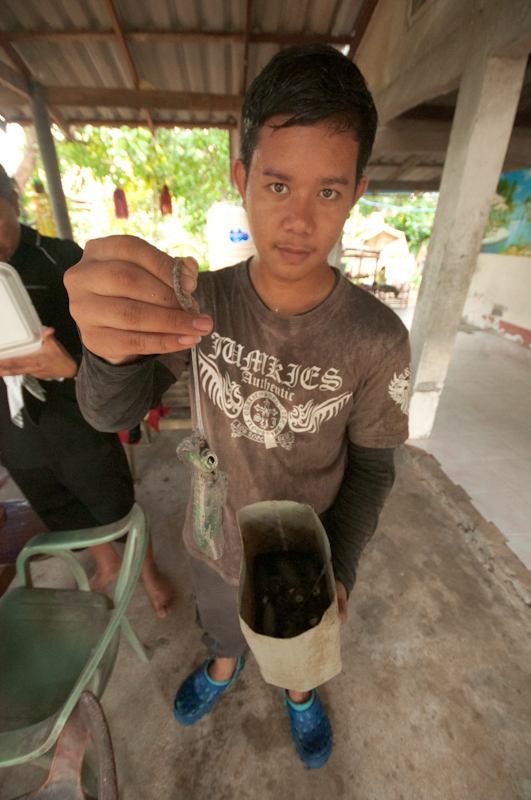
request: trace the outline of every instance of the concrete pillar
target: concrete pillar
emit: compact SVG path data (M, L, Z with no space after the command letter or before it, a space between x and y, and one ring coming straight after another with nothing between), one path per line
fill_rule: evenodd
M72 232L65 198L62 186L58 161L51 129L50 119L48 113L44 88L37 82L31 82L31 101L32 115L40 151L46 175L48 192L50 197L54 217L60 238L72 239Z
M441 183L440 193L431 240L411 332L413 381L410 411L410 437L419 438L430 436L469 286L475 267L487 219L509 142L528 57L515 59L488 57L486 53L472 49L473 54L462 77Z

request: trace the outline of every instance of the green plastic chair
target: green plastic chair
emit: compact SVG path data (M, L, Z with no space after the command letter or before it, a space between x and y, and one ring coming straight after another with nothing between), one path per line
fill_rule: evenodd
M114 753L110 733L101 704L92 692L85 690L59 736L54 749L53 759L47 776L43 783L35 789L19 796L15 800L104 800L119 800L119 796ZM89 746L91 757L87 758Z
M148 540L147 520L141 507L135 504L127 516L113 524L90 529L43 533L33 538L23 549L17 559L17 574L20 585L10 591L0 599L0 766L14 766L37 758L52 748L85 689L92 691L96 697L101 697L116 660L121 630L143 662L148 660L144 650L128 623L125 614L141 571ZM128 535L113 599L91 591L86 573L71 551L110 542L119 538L127 531ZM78 590L37 588L32 585L29 560L38 555L58 556L68 564L77 582Z

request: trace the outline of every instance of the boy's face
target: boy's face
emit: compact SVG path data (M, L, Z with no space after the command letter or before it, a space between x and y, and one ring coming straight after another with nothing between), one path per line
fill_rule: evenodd
M337 133L326 123L275 129L269 124L282 122L284 117L270 119L263 127L247 175L241 160L235 163L235 178L247 212L251 230L258 254L257 266L271 278L281 281L301 281L327 270L327 257L339 238L345 221L353 205L366 188L367 182L363 177L356 186L356 168L358 153L358 143L351 133Z

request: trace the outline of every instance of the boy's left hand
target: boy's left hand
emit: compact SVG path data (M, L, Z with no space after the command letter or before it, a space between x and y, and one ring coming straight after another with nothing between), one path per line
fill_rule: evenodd
M0 377L25 374L41 379L73 378L77 373L77 365L75 361L54 336L54 328L45 328L42 333L42 344L39 350L29 355L8 359L0 360Z
M340 581L336 581L336 589L338 608L339 615L340 621L343 624L347 622L348 614L348 599L347 592L345 587Z

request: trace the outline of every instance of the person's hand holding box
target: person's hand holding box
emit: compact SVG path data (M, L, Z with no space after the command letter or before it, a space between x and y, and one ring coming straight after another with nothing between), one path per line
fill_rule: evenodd
M55 337L53 328L45 328L42 332L42 346L32 354L0 360L0 377L19 375L30 375L35 378L42 380L72 378L76 376L78 367L75 361Z

